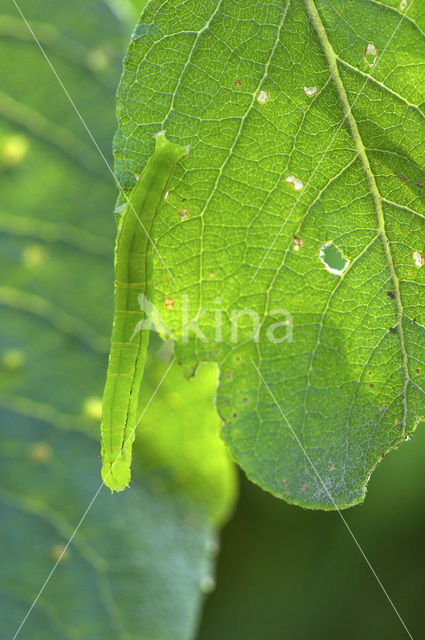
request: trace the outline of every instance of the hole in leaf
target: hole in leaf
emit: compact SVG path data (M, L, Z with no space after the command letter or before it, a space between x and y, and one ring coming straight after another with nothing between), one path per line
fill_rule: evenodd
M303 88L304 93L309 97L311 97L317 94L318 90L318 87L314 85L312 86L310 86L304 85Z
M424 265L425 261L425 257L421 254L422 253L416 250L415 249L412 253L412 257L415 265L418 268L420 268Z
M333 243L329 242L324 244L320 248L319 255L320 259L328 271L336 275L340 275L344 273L347 268L349 264L349 260L345 257Z
M304 187L304 182L294 174L289 174L285 177L285 181L291 185L294 189L295 191L299 191L303 189Z
M270 96L269 95L268 91L264 90L262 90L258 93L257 97L257 101L262 104L263 104L268 101Z
M373 67L376 63L378 52L377 48L376 47L373 43L368 43L365 49L364 54L364 59L367 64L371 67Z

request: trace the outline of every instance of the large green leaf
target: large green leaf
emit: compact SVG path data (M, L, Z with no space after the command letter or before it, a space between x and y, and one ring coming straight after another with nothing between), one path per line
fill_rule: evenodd
M108 171L12 3L0 0L0 57L4 61L0 94L0 242L1 246L0 325L0 429L1 445L0 478L2 636L12 637L100 485L99 415L112 314L115 185ZM210 370L188 383L175 363L144 417L150 420L135 457L136 473L129 491L113 495L103 488L20 633L19 638L73 638L189 640L195 632L203 593L211 589L217 527L228 515L235 493L234 473L224 447L217 436L218 420L212 404L217 372ZM109 161L114 120L114 94L121 66L121 56L131 27L105 0L67 4L44 0L19 4ZM146 406L168 366L170 357L155 346L143 392ZM173 434L181 430L187 435L176 445L175 438L157 440L151 421L161 419ZM170 385L183 403L196 396L198 409L185 417L176 413ZM193 448L209 453L198 473Z
M130 43L118 96L119 130L114 144L119 178L129 188L153 149L152 134L164 128L173 141L192 145L192 154L175 176L168 199L160 210L154 232L155 243L173 278L156 255L156 305L177 339L177 353L189 373L201 361L216 361L221 371L216 405L224 424L222 436L249 477L271 492L291 502L315 508L345 507L363 500L368 476L384 455L414 431L424 412L425 306L421 303L425 274L423 265L425 92L423 80L425 16L421 2L353 0L295 0L269 3L240 0L150 1ZM252 341L252 319L246 314L241 320L237 339L231 334L231 313L251 309L260 317L260 342ZM207 340L191 331L186 341L181 309L188 303L187 321L204 312L198 323ZM286 318L279 309L289 312L293 327L280 327L281 343L269 340L274 324ZM223 314L223 337L217 336L216 308Z
M99 496L19 635L22 639L63 638L106 638L112 640L120 638L190 639L196 629L201 592L213 586L211 573L216 544L210 522L193 509L178 503L154 482L155 477L141 477L125 494L112 496L104 490ZM99 485L98 442L71 430L62 431L57 424L2 410L1 503L2 625L4 637L12 637L94 495Z

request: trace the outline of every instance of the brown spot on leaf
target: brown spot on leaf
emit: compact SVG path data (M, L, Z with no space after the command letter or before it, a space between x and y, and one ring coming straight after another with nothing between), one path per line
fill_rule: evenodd
M50 550L50 555L52 560L56 563L62 564L68 560L69 555L68 551L63 544L55 544Z
M52 454L52 450L49 444L44 442L40 442L32 445L30 452L30 459L34 462L41 464L45 463L51 458Z
M293 249L298 252L304 245L304 240L295 236L293 236Z

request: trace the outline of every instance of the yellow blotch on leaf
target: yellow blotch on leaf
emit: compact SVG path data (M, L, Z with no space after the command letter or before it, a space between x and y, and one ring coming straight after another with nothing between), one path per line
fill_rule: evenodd
M21 163L26 156L29 146L27 138L21 135L14 135L6 138L0 148L0 156L3 164L7 166L15 166Z
M84 415L90 419L95 420L100 420L102 416L102 398L95 396L90 396L85 399L83 406L83 411Z
M26 358L25 353L18 349L9 349L3 354L2 361L3 366L12 371L16 371L20 370L24 366L26 362Z
M29 246L24 249L22 253L22 257L24 265L31 268L36 267L43 263L46 257L46 253L44 249L39 244L35 244Z

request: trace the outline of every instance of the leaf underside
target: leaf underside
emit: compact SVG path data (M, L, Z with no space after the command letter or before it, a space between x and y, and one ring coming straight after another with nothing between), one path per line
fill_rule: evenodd
M306 507L329 509L353 505L363 499L368 476L382 457L417 427L424 410L425 307L422 303L425 271L422 265L424 216L425 84L421 80L425 54L425 12L420 2L403 12L396 0L377 3L369 0L295 0L277 3L223 0L151 1L133 35L118 93L119 129L114 142L119 180L128 186L153 150L152 133L165 128L170 139L193 146L191 156L177 172L154 228L154 241L174 280L155 255L155 303L177 339L176 352L189 373L202 361L216 361L221 371L216 405L223 422L222 435L233 456L252 480L279 497ZM280 320L275 309L284 309L292 315L293 339L276 344L267 339L267 329ZM186 343L181 328L182 294L189 296L189 320L205 309L198 323L208 342L192 334ZM260 342L251 340L252 322L246 314L240 322L237 342L231 339L230 312L253 309L261 319ZM341 274L329 270L319 255L325 244L332 243L348 263ZM219 307L223 313L223 339L215 335L214 311Z

